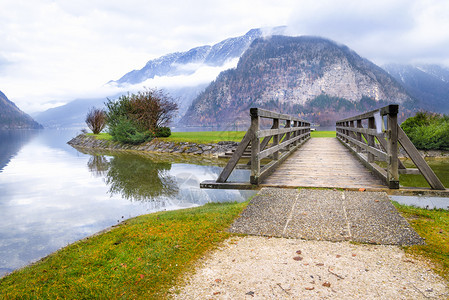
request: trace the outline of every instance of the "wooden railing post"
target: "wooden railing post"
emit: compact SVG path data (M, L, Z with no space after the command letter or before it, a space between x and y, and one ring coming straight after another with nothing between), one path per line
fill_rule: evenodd
M355 134L353 131L349 131L349 135L351 138L355 138L356 135ZM349 123L349 127L354 128L354 121L350 121ZM354 143L350 143L354 146L356 145Z
M362 142L362 134L359 132L357 132L356 137L356 139L360 142ZM362 124L362 120L360 119L358 120L357 121L357 128L363 128ZM356 147L356 151L360 153L361 152L361 148L362 147L358 146Z
M398 134L397 121L398 105L389 105L389 111L387 114L387 126L388 130L387 137L388 135L387 146L387 151L389 158L387 170L387 179L389 183L389 188L394 189L398 189L399 187L398 157Z
M375 139L374 135L369 134L367 137L368 146L374 147L375 145ZM376 129L375 121L374 117L370 117L368 120L368 128L371 129ZM369 163L373 163L375 161L374 156L375 155L370 152L368 154L368 161Z
M293 133L293 138L294 138L299 135L298 131L296 129ZM295 120L293 123L293 127L295 128L298 127L298 121ZM298 141L295 141L293 144L293 146L296 146L298 143Z
M259 158L260 148L260 139L257 134L259 127L259 117L257 109L250 109L251 117L251 155L251 168L250 183L257 185L259 184L260 170L260 162Z
M279 140L280 136L281 135L277 134L273 136L273 146L275 146L279 145ZM273 119L273 124L272 128L275 129L279 129L279 123L280 123L278 118L274 118L276 119ZM279 158L279 151L277 151L273 153L273 158L274 160L278 160Z
M284 141L287 141L291 139L291 132L290 132L286 133L286 135ZM286 123L285 128L290 128L291 126L291 120L286 120ZM289 146L291 145L287 146L287 150L290 150L291 147Z

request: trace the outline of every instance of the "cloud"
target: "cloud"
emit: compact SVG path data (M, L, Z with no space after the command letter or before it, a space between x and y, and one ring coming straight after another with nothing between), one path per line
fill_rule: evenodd
M449 54L446 50L449 42L449 18L446 17L449 10L449 3L441 1L429 3L431 2L401 0L391 1L383 0L367 2L346 0L340 1L319 1L314 5L308 5L298 6L296 11L292 14L288 24L290 32L296 34L319 35L345 44L363 56L380 64L387 62L395 62L410 63L418 61L425 62L437 61L441 63L447 62Z
M392 61L401 62L438 62L449 65L449 21L447 16L449 1L391 0L364 1L348 0L247 0L219 0L215 1L197 0L180 1L176 0L156 1L130 0L125 2L117 0L82 0L76 1L54 0L42 0L30 1L25 5L19 0L2 0L0 35L0 89L23 109L28 112L39 110L53 103L68 101L90 92L105 89L104 83L120 77L131 70L142 68L148 60L176 51L185 51L198 46L216 43L227 38L242 35L252 28L288 25L290 33L322 36L347 45L363 56L379 64ZM195 76L154 79L155 84L181 83L182 78L190 84L216 71L201 68Z
M102 93L116 94L118 93L135 92L147 88L166 88L170 89L174 88L193 87L209 83L215 79L219 74L221 72L236 67L238 62L238 58L227 61L223 66L211 66L204 64L190 64L186 65L189 71L194 71L193 73L188 75L166 76L156 76L141 83L132 85L128 84L122 85L118 85L115 83L109 83L103 86Z
M6 71L7 66L11 64L11 63L7 58L0 54L0 74L5 73Z

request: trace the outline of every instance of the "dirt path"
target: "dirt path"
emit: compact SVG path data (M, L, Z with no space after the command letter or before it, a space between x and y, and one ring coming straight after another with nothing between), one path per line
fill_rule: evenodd
M296 239L274 238L249 236L245 237L233 237L227 240L223 246L199 261L195 273L189 276L187 285L175 291L175 299L449 299L449 289L447 283L433 272L426 263L407 257L400 246L355 244L349 242L307 241Z

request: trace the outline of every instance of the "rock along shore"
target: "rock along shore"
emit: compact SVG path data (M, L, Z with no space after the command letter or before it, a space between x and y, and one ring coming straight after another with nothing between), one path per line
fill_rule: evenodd
M169 153L182 154L201 155L217 157L236 148L238 144L237 142L223 141L216 143L202 144L183 142L168 142L157 139L157 138L145 143L137 145L123 144L123 143L99 139L85 134L81 134L68 142L68 144L75 147L91 149L112 150L127 150L152 152Z

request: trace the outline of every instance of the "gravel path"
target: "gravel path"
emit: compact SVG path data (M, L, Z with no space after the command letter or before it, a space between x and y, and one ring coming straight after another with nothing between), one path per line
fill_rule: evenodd
M248 236L246 237L231 237L218 249L199 261L195 273L189 276L187 286L173 290L175 299L430 299L449 299L449 289L447 283L433 272L426 263L407 257L399 246L355 244L349 242L309 241L293 239Z
M369 192L326 190L263 188L251 201L247 208L243 211L241 215L231 226L230 232L242 234L304 239L309 240L342 241L351 241L374 244L411 245L424 244L423 240L400 214L391 203L386 193L382 192Z

